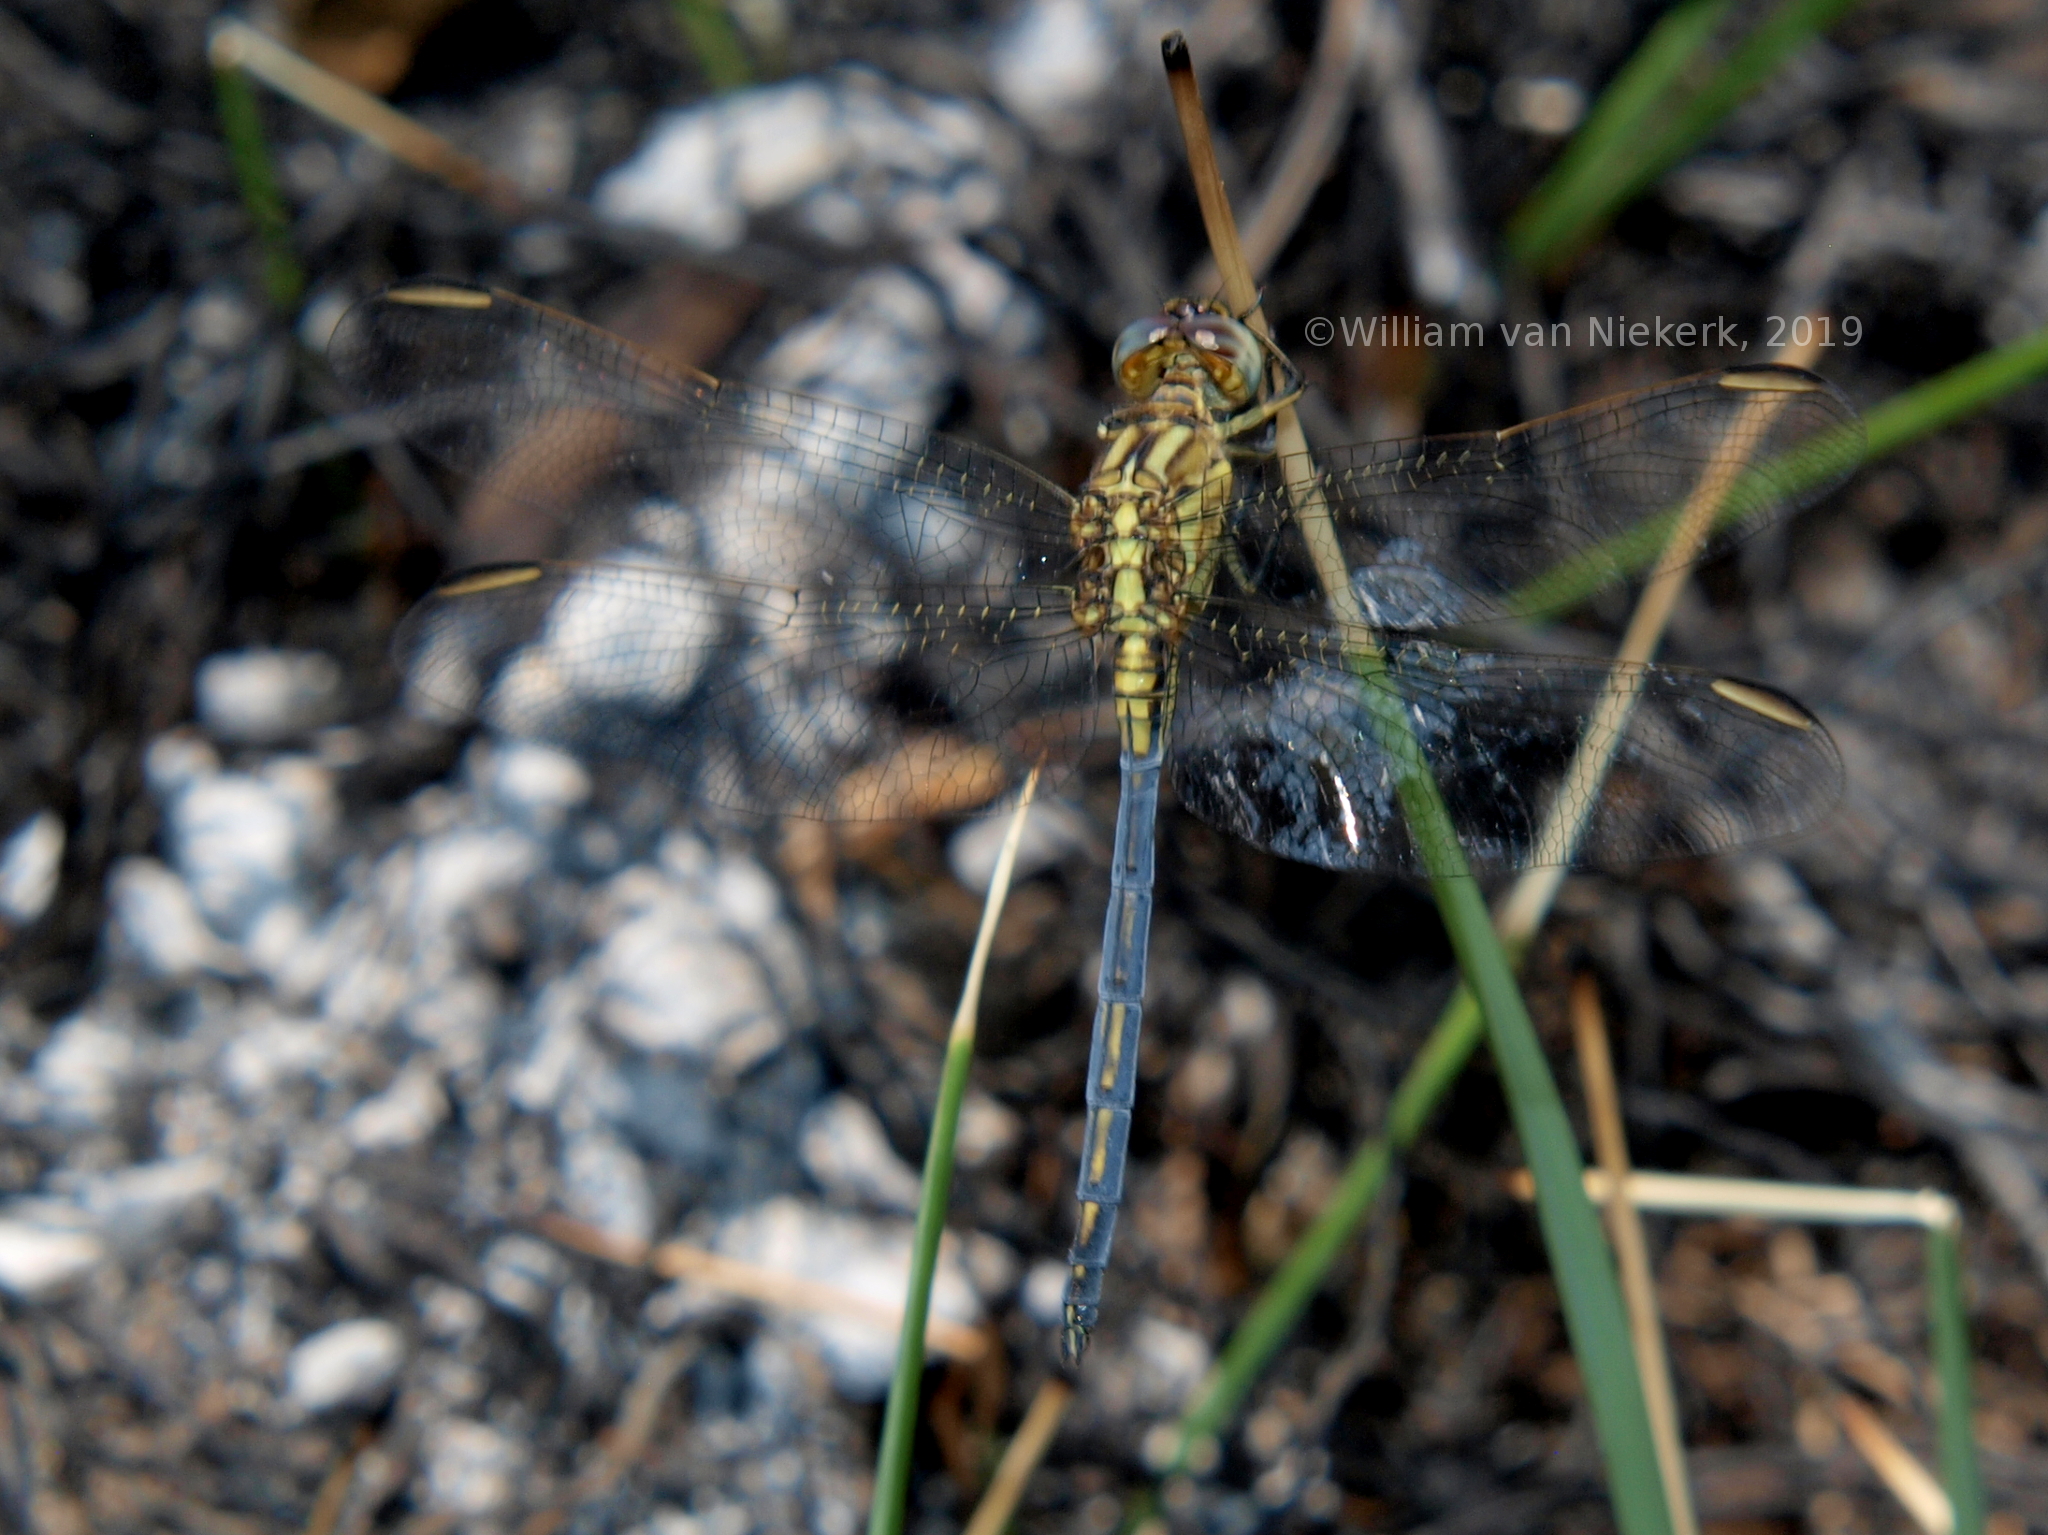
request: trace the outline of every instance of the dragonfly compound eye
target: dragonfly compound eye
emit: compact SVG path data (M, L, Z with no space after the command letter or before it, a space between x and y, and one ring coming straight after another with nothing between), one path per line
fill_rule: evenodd
M1257 395L1263 371L1263 354L1257 338L1242 323L1221 314L1206 313L1183 325L1215 387L1232 407L1246 405Z
M1176 326L1172 319L1163 314L1138 320L1127 326L1119 336L1112 354L1113 367L1121 387L1134 397L1145 397L1156 388L1166 365Z

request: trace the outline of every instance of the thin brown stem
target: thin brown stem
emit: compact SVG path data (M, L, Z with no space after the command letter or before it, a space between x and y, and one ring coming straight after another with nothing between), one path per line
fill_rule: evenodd
M1572 986L1571 1013L1579 1066L1597 1160L1611 1182L1605 1212L1610 1240L1614 1247L1637 1362L1675 1535L1696 1535L1698 1525L1690 1494L1671 1375L1640 1214L1628 1195L1630 1164L1606 1026L1595 979L1583 973Z

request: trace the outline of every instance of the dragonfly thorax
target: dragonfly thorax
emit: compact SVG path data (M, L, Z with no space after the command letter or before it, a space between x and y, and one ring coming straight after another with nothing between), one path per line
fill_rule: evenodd
M1085 634L1108 632L1118 637L1112 688L1125 745L1142 751L1151 741L1167 690L1170 654L1208 594L1222 550L1223 510L1233 481L1230 461L1203 386L1189 377L1163 378L1151 397L1104 422L1104 449L1074 505L1070 526L1079 554L1073 609L1076 624Z

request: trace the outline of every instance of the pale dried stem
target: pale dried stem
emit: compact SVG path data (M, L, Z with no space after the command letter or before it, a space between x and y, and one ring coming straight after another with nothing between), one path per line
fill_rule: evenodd
M1007 1446L988 1487L961 1535L1002 1535L1013 1516L1029 1478L1042 1461L1074 1395L1074 1387L1063 1377L1051 1376L1040 1386L1025 1416Z
M515 184L378 98L327 71L251 25L227 19L211 29L208 58L217 69L239 69L302 106L382 148L394 158L482 200L500 212L515 216L528 210L529 201Z
M663 1278L685 1278L744 1300L780 1310L857 1318L893 1330L901 1326L902 1308L823 1283L721 1255L693 1245L675 1241L651 1245L623 1239L559 1214L546 1214L535 1222L536 1229L549 1239L578 1252L625 1266L644 1267ZM968 1362L981 1358L989 1346L983 1331L935 1316L927 1320L926 1345L932 1352Z
M1934 1190L1911 1191L1841 1187L1764 1180L1635 1171L1627 1175L1627 1199L1640 1211L1657 1214L1795 1221L1843 1225L1912 1225L1932 1230L1954 1231L1960 1223L1960 1209L1951 1197ZM1604 1205L1613 1186L1605 1169L1589 1168L1584 1177L1588 1199ZM1517 1169L1505 1179L1509 1192L1519 1199L1533 1198L1534 1182L1526 1169Z
M1953 1506L1937 1479L1905 1446L1870 1406L1847 1393L1834 1393L1829 1401L1849 1440L1925 1535L1952 1535L1955 1523Z
M1698 1523L1690 1492L1669 1363L1641 1219L1629 1196L1629 1156L1607 1032L1595 979L1583 973L1572 987L1571 1012L1580 1073L1598 1162L1611 1181L1605 1212L1629 1319L1631 1335L1675 1535L1697 1535Z

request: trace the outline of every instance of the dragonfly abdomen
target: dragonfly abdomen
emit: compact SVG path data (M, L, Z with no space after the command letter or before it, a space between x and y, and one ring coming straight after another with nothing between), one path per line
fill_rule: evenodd
M1077 1191L1079 1210L1063 1321L1062 1352L1070 1364L1077 1363L1096 1321L1123 1185L1141 1031L1145 965L1153 898L1153 843L1174 673L1174 651L1209 592L1222 548L1223 512L1233 474L1210 408L1197 382L1170 369L1152 397L1105 425L1106 447L1076 503L1071 526L1082 556L1073 612L1082 631L1116 636L1112 688L1121 742L1121 790L1086 1096L1086 1123Z

